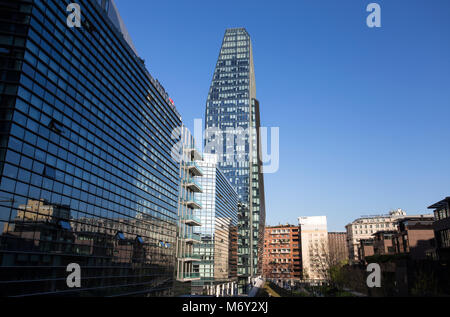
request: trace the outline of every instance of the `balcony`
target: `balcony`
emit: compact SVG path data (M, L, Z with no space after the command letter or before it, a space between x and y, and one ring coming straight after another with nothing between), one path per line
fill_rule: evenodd
M202 160L203 158L202 152L201 154L195 147L190 147L192 148L187 148L186 151L187 151L189 155L190 153L192 156L193 160Z
M195 209L201 209L202 207L201 203L198 201L193 197L183 197L182 202L184 204L190 208Z
M183 215L185 216L181 216L181 220L184 224L192 226L201 226L201 220L198 218L192 215Z
M192 178L186 178L188 179L183 179L182 182L184 186L194 192L200 193L204 191L203 190L201 186Z
M201 242L201 238L198 234L188 233L184 235L184 241L185 239L187 243L197 243Z
M184 282L198 280L200 280L200 273L183 273L180 278L178 278L179 281Z
M188 162L186 165L189 171L190 172L195 176L203 176L204 174L202 169L194 162Z
M201 260L201 256L196 254L185 254L181 256L180 260L186 262L202 261Z

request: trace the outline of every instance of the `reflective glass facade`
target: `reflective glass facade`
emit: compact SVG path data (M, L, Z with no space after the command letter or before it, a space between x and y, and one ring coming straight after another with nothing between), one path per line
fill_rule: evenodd
M38 0L32 1L0 0L0 169L0 295L21 296L46 294L71 296L142 295L152 296L171 295L175 273L175 250L178 218L177 211L180 179L178 163L171 158L171 150L176 141L170 137L173 129L181 125L181 118L161 86L151 76L104 11L109 1L78 0L82 11L82 28L70 28L66 25L68 0ZM66 268L71 262L81 265L81 288L68 289Z
M202 210L195 210L194 213L200 220L203 226L194 228L194 232L198 233L201 238L201 243L194 246L194 254L200 255L200 262L194 262L194 270L199 273L201 280L193 282L192 290L200 294L205 290L207 285L214 285L237 281L237 235L238 213L238 196L235 189L234 189L218 167L216 154L204 154L203 160L198 163L204 174L203 177L199 178L199 183L202 188L202 192L194 194L196 198L202 206Z
M258 132L260 127L259 104L256 99L255 76L254 70L251 39L246 30L242 28L226 30L221 49L214 73L208 97L206 108L206 121L205 152L218 154L219 160L219 167L232 185L236 188L240 202L239 219L239 247L238 274L243 277L256 275L261 273L265 218L264 185L260 152L260 141ZM214 146L207 146L213 141Z

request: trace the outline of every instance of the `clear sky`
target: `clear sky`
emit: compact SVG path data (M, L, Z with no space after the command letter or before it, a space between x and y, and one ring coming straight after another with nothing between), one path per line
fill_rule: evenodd
M403 208L410 214L427 213L426 207L450 195L450 0L400 0L378 1L344 0L294 0L290 1L236 0L167 0L161 1L115 0L140 56L145 59L150 72L159 79L174 100L187 126L192 127L194 118L203 118L208 91L225 29L231 27L245 27L252 37L256 75L257 97L261 104L262 125L280 127L280 168L278 173L265 175L267 223L271 225L281 223L297 224L298 216L327 215L329 231L345 231L344 226L361 215L388 213L390 209ZM366 6L371 2L380 3L382 11L382 28L371 29L366 26Z

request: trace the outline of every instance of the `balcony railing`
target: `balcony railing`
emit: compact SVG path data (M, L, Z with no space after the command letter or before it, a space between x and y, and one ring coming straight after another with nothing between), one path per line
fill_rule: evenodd
M202 208L202 204L197 200L193 197L188 197L184 196L182 199L182 202L189 207L193 209L200 209Z
M192 254L188 253L183 255L182 256L183 259L187 259L191 260L189 259L196 260L201 260L201 256L197 254Z
M187 240L189 240L197 242L201 242L201 237L197 234L191 233L187 233L184 235L184 239Z
M183 185L190 189L191 191L196 192L203 192L203 190L200 184L197 183L194 179L189 177L182 180Z
M179 277L177 279L178 281L185 282L189 281L198 280L200 279L200 273L196 273L192 272L190 273L181 273Z
M202 169L194 162L189 162L186 164L190 172L195 176L203 176L204 174Z
M186 224L196 226L201 226L201 222L200 218L196 217L192 215L183 215L185 216L181 216L181 220Z
M200 278L200 273L196 273L192 272L193 273L183 273L183 278L186 279L195 279Z

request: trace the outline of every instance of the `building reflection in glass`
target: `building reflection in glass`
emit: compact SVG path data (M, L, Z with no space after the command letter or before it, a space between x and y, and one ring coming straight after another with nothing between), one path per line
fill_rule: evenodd
M1 295L9 296L23 293L24 287L27 292L48 295L57 292L71 296L74 291L68 290L66 283L66 266L71 263L77 263L82 267L83 289L91 289L83 295L90 296L112 294L118 282L130 284L130 277L141 284L164 285L172 282L167 280L167 273L172 274L173 270L167 264L173 257L170 244L162 241L146 242L143 236L159 227L162 231L171 229L169 225L156 220L143 222L142 219L123 219L73 218L69 206L51 204L43 200L29 200L27 204L18 206L16 217L9 223L4 224L3 231L0 237L1 250L9 250L1 254L2 267L0 267ZM107 290L114 285L113 289Z
M179 184L179 165L171 158L171 150L177 141L172 138L171 132L181 125L181 117L161 84L151 76L134 49L113 1L77 0L83 10L83 28L67 28L67 1L51 0L11 1L1 8L7 30L0 29L0 184L0 296L60 295L65 296L160 296L173 294ZM70 289L66 284L66 266L71 263L78 263L82 269L80 289Z

